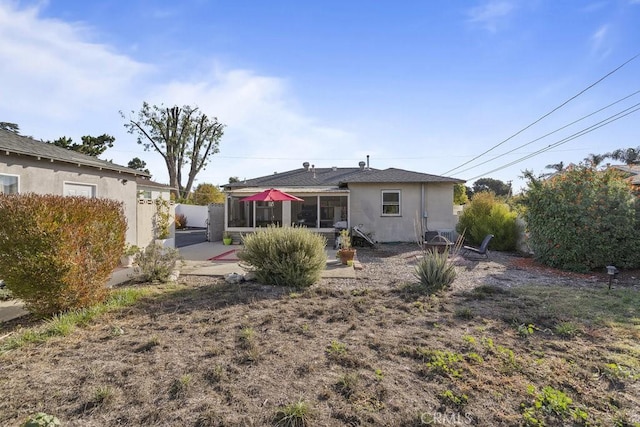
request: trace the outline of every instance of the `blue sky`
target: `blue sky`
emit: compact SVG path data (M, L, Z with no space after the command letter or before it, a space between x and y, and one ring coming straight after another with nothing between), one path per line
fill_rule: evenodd
M168 105L195 105L227 125L218 153L196 181L223 184L232 176L248 178L299 168L305 160L319 167L355 166L369 154L372 168L394 167L473 180L484 176L513 182L516 190L524 185L519 177L525 168L541 174L547 164L578 162L590 154L640 146L640 111L512 166L503 167L640 102L640 93L548 137L518 148L640 89L640 57L526 131L465 166L460 166L516 133L640 52L640 0L580 1L529 0L435 1L310 1L186 0L178 2L142 0L112 1L0 1L0 121L17 122L23 134L46 140L68 135L78 142L82 135L115 135L117 145L102 156L124 165L136 155L147 162L156 181L167 182L166 169L159 154L144 151L126 131L118 111L138 111L143 101Z

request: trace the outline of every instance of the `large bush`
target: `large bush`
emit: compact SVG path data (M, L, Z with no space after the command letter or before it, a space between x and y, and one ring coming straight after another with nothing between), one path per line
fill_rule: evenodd
M107 294L106 284L113 270L117 265L124 245L126 226L121 203L112 200L28 194L22 195L0 195L0 276L14 295L24 301L28 309L35 314L45 316L68 310L82 308L103 301Z
M530 179L529 186L525 199L526 207L525 217L529 233L529 243L537 259L549 266L576 271L586 271L612 264L618 267L631 268L640 267L640 203L632 188L620 173L614 170L599 171L589 166L580 165L573 167L545 181Z
M512 251L516 249L516 245L518 236L518 228L516 222L517 215L506 203L499 201L493 193L489 192L479 192L474 195L471 201L465 208L459 219L457 230L460 233L464 233L469 242L474 245L480 245L487 234L495 235L490 244L490 249L497 250Z
M270 226L259 230L254 233L243 236L244 249L238 253L239 259L251 266L257 278L261 283L275 285L297 287L308 287L320 279L321 273L326 266L326 255L325 251L326 241L324 237L305 228L295 227L287 227L281 228Z

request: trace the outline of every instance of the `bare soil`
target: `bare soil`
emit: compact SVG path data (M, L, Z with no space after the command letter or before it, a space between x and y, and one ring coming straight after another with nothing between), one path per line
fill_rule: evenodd
M376 250L358 249L358 257L364 267L356 279L325 279L304 291L246 283L231 286L219 278L182 276L177 285L157 286L160 292L127 309L112 312L62 338L53 338L44 344L26 346L0 356L0 426L18 426L28 415L41 411L57 416L64 426L275 426L274 416L282 406L298 402L308 405L308 426L413 426L430 425L527 426L524 414L546 386L563 392L571 401L564 410L544 400L536 416L548 426L572 425L577 408L586 412L589 425L632 426L640 422L640 309L638 272L623 273L610 293L606 274L579 275L557 272L511 254L493 253L490 261L457 260L458 277L451 288L437 296L423 296L412 273L420 253L411 245L387 245ZM0 336L18 332L35 319L5 324Z

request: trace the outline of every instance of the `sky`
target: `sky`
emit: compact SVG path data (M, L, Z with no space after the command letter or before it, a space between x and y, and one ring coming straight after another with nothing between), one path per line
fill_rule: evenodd
M368 154L371 168L398 168L465 179L468 186L481 177L512 181L515 192L526 186L521 171L548 172L547 165L576 163L588 156L640 145L640 112L635 112L640 95L640 9L640 0L548 0L398 1L198 0L166 1L138 0L87 1L65 0L32 1L0 0L0 121L18 123L22 134L49 141L66 135L78 143L83 135L111 134L117 142L100 157L125 166L135 156L145 161L155 181L168 183L167 169L160 154L145 151L123 127L129 118L135 118L143 103L168 106L192 105L226 125L218 151L195 183L227 184L229 177L247 179L300 168L305 160L317 167L356 167Z

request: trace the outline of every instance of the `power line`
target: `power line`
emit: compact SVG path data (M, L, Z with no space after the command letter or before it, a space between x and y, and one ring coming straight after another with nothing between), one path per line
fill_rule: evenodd
M520 149L533 143L541 140L547 137L571 126L606 109L623 101L631 97L640 93L640 89L612 103L578 119L553 131L510 150L478 164L477 165L471 166L458 172L460 174L469 170L473 169L497 159Z
M543 153L563 144L592 132L593 131L616 121L635 112L640 110L640 103L633 106L607 118L600 122L584 129L574 134L544 148L515 160L509 163L477 176L467 179L467 181L471 181L501 170Z
M509 137L468 161L458 166L443 173L442 175L446 175L474 161L492 151L496 148L507 142L531 127L550 115L595 86L640 56L640 52L605 75L581 91L547 113Z

